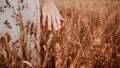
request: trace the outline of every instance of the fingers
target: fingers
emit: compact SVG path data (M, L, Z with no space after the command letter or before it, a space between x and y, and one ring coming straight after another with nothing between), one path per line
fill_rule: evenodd
M48 16L48 30L52 30L52 26L51 28L52 23L51 16Z
M56 30L58 30L57 22L54 16L52 16L53 28Z
M45 25L46 23L46 18L49 18L47 19L48 25L48 30L52 30L52 22L53 24L53 28L56 30L61 29L61 20L64 21L64 20L61 15L59 18L59 16L57 17L48 15L44 13L43 15L42 24Z
M57 30L61 28L61 24L60 19L59 17L49 16L48 17L48 21L47 19L48 23L48 30L52 30L52 24L53 22L53 27L56 31Z
M48 25L48 30L52 30L52 24L53 26L53 30L57 30L61 28L61 21L64 21L63 17L60 15L60 13L56 7L53 3L44 3L42 11L43 11L42 14L43 14L42 23L44 25L46 25L46 20Z
M43 16L42 23L44 26L46 22L46 15L47 17L46 13L43 12Z
M61 24L60 19L61 18L57 17L56 16L57 26L59 30L61 28Z

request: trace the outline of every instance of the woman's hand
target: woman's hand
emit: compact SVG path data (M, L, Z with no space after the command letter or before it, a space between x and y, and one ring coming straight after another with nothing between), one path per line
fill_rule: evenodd
M43 17L42 22L43 25L45 25L46 19L48 24L48 29L51 30L52 30L52 26L53 24L53 28L56 30L60 29L61 27L61 21L64 21L63 17L61 16L58 10L52 1L53 0L44 0L44 2L42 12Z

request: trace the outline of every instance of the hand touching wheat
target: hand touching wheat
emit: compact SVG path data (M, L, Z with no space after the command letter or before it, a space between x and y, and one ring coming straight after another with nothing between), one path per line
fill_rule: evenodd
M42 22L43 25L45 25L46 19L48 24L48 29L51 30L52 30L52 26L53 24L53 29L57 30L61 28L61 21L64 21L63 17L61 16L58 10L54 4L51 0L44 0L44 2L42 12L43 17Z

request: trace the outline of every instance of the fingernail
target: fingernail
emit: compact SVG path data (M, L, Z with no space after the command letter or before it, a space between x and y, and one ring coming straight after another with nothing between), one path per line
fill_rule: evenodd
M61 29L61 26L57 27L60 29Z
M57 31L58 29L56 26L55 30Z
M49 28L47 29L51 31L53 29Z

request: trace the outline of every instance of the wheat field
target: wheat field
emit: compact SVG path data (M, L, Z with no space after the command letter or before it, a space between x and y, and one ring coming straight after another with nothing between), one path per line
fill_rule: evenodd
M40 33L41 31L40 37L40 41L39 48L38 48L35 40L34 39L36 54L35 52L36 57L30 57L31 53L32 52L26 52L26 43L21 41L18 41L21 45L22 52L23 56L20 60L17 55L18 55L16 50L14 46L12 51L8 45L9 35L10 34L6 34L6 36L0 38L0 68L31 68L29 67L36 68L120 68L120 1L118 0L78 0L80 1L74 0L54 0L55 4L59 10L65 21L61 23L62 27L63 28L58 31L53 31L55 30L49 31L46 26L44 27L41 25ZM4 53L9 55L5 58L4 54L2 52L6 52L7 53ZM35 58L35 61L31 60ZM36 61L36 65L33 64Z

